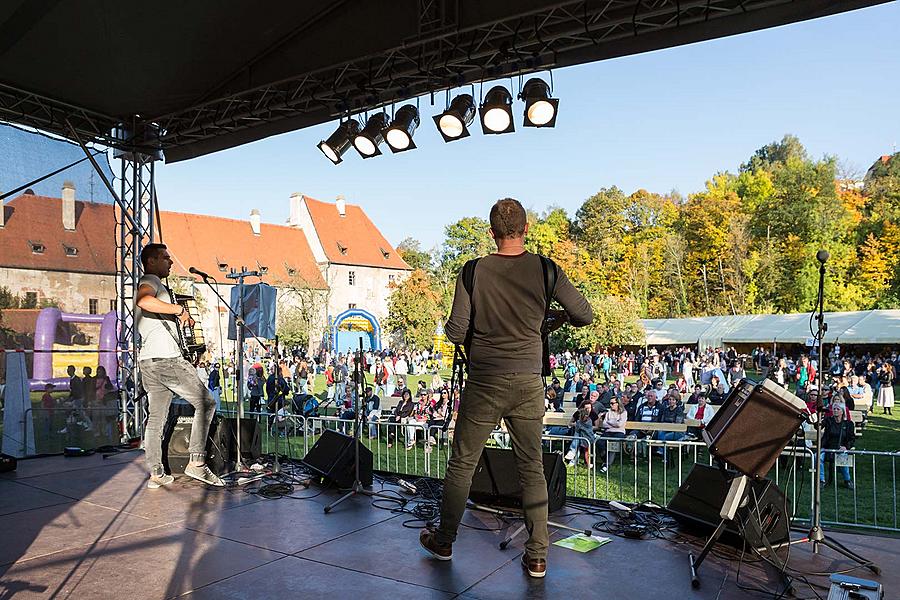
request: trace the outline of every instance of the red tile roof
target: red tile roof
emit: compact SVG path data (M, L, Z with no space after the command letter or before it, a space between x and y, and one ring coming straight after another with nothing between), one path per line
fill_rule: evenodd
M218 269L218 262L237 268L244 266L256 271L258 264L269 268L264 281L274 284L287 283L300 276L313 289L326 289L327 285L322 277L303 232L291 227L262 223L260 236L253 235L249 222L212 216L160 211L163 239L175 260L174 273L188 277L188 267L193 266L207 272L223 282L227 281ZM65 231L62 222L61 199L37 196L23 195L5 204L5 227L0 228L0 267L94 273L115 275L117 257L114 207L109 204L76 201L76 231ZM32 242L44 245L44 253L33 253ZM76 256L67 256L65 246L77 248Z
M75 202L76 227L74 231L65 231L62 220L62 199L29 195L23 195L4 203L5 226L0 229L0 266L26 269L107 274L116 274L116 245L115 218L112 205L79 201ZM42 254L33 252L31 243L44 245ZM78 250L74 256L66 256L66 246Z
M188 269L192 266L208 273L223 283L230 282L219 268L219 263L228 264L227 269L245 267L256 271L260 265L269 268L263 280L276 285L295 281L298 276L310 287L316 289L327 289L326 284L317 266L304 234L301 230L285 226L262 223L259 237L253 234L249 221L194 214L160 211L162 237L175 261L172 271L179 275L189 277Z
M319 201L304 195L305 202L328 260L333 263L410 270L409 266L383 236L379 230L359 206L347 203L344 217L338 213L335 203Z

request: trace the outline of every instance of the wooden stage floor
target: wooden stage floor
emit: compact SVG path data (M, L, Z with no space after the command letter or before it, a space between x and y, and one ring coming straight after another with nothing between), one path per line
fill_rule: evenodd
M307 496L323 492L310 500L283 499L267 500L240 490L215 491L182 479L167 488L148 491L142 453L132 451L104 459L99 455L75 458L52 457L20 461L17 472L0 475L0 598L152 599L177 597L223 599L278 598L468 598L497 599L540 598L713 599L766 597L740 590L735 583L736 563L715 556L706 562L703 587L695 591L690 585L687 554L697 546L657 539L640 541L619 539L585 555L552 545L545 580L530 580L521 569L522 538L501 551L498 546L505 532L462 528L452 562L443 564L426 557L418 545L416 529L402 526L409 517L373 507L367 497L352 498L326 516L321 507L339 496L336 491L298 488L294 495ZM885 571L879 578L859 569L853 575L883 581L887 598L900 598L900 539L836 533L837 539L879 563ZM790 566L802 571L831 571L851 566L828 551L815 557L802 545L793 547ZM776 590L775 578L755 564L744 564L740 583ZM590 528L598 518L569 509L559 519L573 526ZM497 520L488 514L468 512L463 522L487 528L496 526ZM799 598L815 598L810 588L797 584ZM553 540L569 535L555 530Z

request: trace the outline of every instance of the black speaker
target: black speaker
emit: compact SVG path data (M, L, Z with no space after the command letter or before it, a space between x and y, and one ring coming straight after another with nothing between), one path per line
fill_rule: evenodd
M244 463L253 463L262 455L262 447L259 421L252 418L243 418L241 422L241 455ZM235 464L237 457L236 418L223 419L224 425L224 447L227 452L227 461Z
M194 416L180 416L174 418L170 418L164 431L162 446L162 460L166 473L173 474L182 474L190 459L189 445ZM206 463L215 474L221 475L227 472L228 460L228 448L225 438L225 429L222 425L223 420L215 416L210 426L206 447Z
M712 532L721 520L719 514L729 490L729 482L719 468L696 463L688 476L668 504L668 509L680 523L707 534ZM740 537L738 525L743 527L747 543L756 548L764 548L764 541L754 533L756 529L745 526L751 510L758 507L758 517L762 527L763 536L773 545L789 541L790 515L790 506L781 490L769 479L754 480L750 479L748 495L757 502L755 508L753 501L739 508L734 521L728 523L722 540L738 547L742 546L744 538Z
M483 451L473 477L469 498L474 502L498 508L522 510L522 491L519 483L517 467L513 451L486 447ZM566 470L560 453L543 453L543 468L548 490L548 512L553 512L563 507L566 499Z
M304 464L318 474L327 482L333 482L340 488L348 488L352 486L355 476L355 444L353 438L332 430L324 430L320 437L302 460ZM363 485L370 486L373 480L373 456L371 450L360 443L359 448L359 460L360 480Z

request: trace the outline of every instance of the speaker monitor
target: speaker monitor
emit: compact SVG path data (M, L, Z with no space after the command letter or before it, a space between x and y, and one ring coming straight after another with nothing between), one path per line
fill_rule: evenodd
M483 451L473 477L469 498L474 502L499 508L522 510L522 492L518 477L518 470L512 450L504 450L486 447ZM543 469L548 491L548 512L556 511L564 506L566 498L566 470L560 453L543 453Z
M729 481L719 468L696 463L692 470L668 504L668 509L679 522L710 534L720 522L720 512L729 489ZM749 498L755 499L763 534L773 546L789 540L790 507L782 491L769 479L753 480L749 481ZM737 525L742 525L747 542L756 548L764 548L764 543L752 527L744 527L755 504L751 502L739 508L734 521L728 522L723 540L739 547L744 543Z
M261 456L262 452L260 425L256 419L250 418L245 418L241 420L241 452L242 458L245 463L251 463L257 460ZM228 453L228 462L236 463L237 449L236 427L237 419L233 418L223 419L226 424L224 434L224 439Z
M725 401L702 432L703 438L709 447L710 453L724 461L741 473L759 480L766 476L791 438L797 433L808 412L804 402L780 386L768 379L759 384L743 378L731 391Z
M356 445L353 438L332 430L324 430L320 437L301 461L326 481L335 483L339 488L348 488L352 486L355 478L355 451ZM360 480L362 484L368 486L373 484L373 456L371 450L360 443L359 448L359 462Z
M165 428L162 446L162 460L166 473L175 475L183 473L190 460L189 446L194 416L179 416L169 419ZM222 419L215 417L211 424L206 445L206 463L215 474L221 475L227 472L228 452L224 434L225 428L221 426Z

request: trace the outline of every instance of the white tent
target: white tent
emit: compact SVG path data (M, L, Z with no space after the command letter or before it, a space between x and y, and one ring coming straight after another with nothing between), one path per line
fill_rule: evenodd
M732 332L742 327L756 318L756 315L725 315L727 316L715 317L710 327L704 331L698 341L698 345L700 349L711 348L720 348L724 346L724 342Z
M894 344L900 343L900 310L869 310L866 315L848 328L836 338L841 344ZM829 322L829 334L834 333Z
M647 346L653 346L658 345L662 346L669 345L695 345L704 331L710 327L715 317L699 317L695 318L669 319L657 325L652 332L647 327Z

